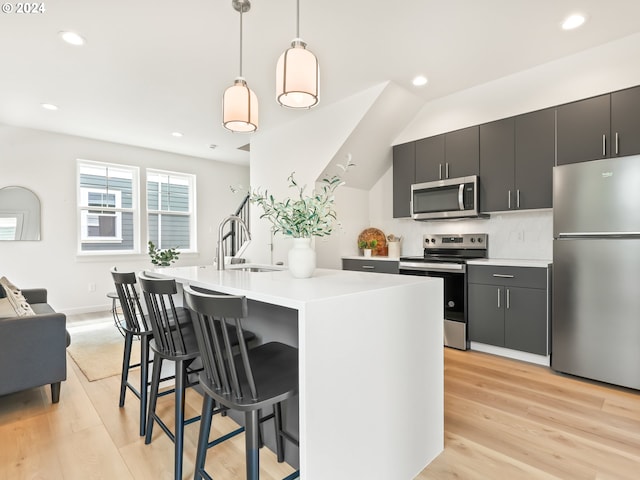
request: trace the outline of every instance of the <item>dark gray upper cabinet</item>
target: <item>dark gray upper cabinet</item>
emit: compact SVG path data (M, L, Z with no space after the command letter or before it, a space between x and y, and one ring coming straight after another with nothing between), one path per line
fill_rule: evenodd
M415 147L416 141L394 146L393 149L393 217L396 218L410 217L411 186L415 181Z
M552 175L555 158L555 109L547 109L480 125L480 201L481 211L486 212L526 209L548 208L552 207Z
M486 212L507 210L515 207L515 190L514 186L515 174L515 136L514 132L515 126L514 117L480 125L480 203L481 211Z
M445 149L445 134L435 136L426 138L416 141L415 183L420 183L434 181L443 179L446 172Z
M619 156L632 155L640 153L640 87L635 87L629 89L611 93L611 127L612 149L611 156Z
M479 174L479 126L473 126L445 134L445 162L443 178L453 178Z
M419 140L416 143L416 160L415 181L419 183L479 174L479 126L475 126Z
M552 208L552 189L553 169L555 162L555 109L551 108L517 116L515 120L515 170L516 206L521 209Z
M557 165L561 165L604 158L610 156L610 100L611 96L607 94L560 106L557 109Z

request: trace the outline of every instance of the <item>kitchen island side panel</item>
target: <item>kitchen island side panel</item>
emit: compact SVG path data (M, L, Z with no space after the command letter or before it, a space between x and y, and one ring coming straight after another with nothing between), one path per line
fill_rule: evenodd
M370 480L411 480L443 450L444 425L443 388L443 330L442 313L443 286L441 278L426 278L415 284L310 302L300 312L299 336L300 346L300 427L301 439L300 460L302 477L311 480L366 478Z

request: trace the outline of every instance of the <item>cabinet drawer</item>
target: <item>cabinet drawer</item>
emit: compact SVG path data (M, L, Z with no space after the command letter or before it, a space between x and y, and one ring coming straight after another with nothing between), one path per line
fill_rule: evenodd
M342 266L343 270L363 271L381 273L399 273L399 261L386 260L358 259L342 259Z
M468 265L468 282L476 284L484 284L546 289L547 283L547 269L539 267L522 267L500 266Z

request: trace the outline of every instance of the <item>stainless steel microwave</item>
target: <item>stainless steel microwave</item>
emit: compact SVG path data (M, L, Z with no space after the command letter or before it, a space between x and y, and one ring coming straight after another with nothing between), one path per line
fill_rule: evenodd
M416 184L411 185L411 215L414 220L446 219L455 218L478 217L480 213L478 201L479 194L478 181L477 175Z

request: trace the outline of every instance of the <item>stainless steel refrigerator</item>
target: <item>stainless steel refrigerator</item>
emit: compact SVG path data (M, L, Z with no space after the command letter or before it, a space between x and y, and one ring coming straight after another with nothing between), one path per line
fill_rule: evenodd
M553 169L553 285L552 344L551 367L557 371L640 390L640 155L558 166Z

